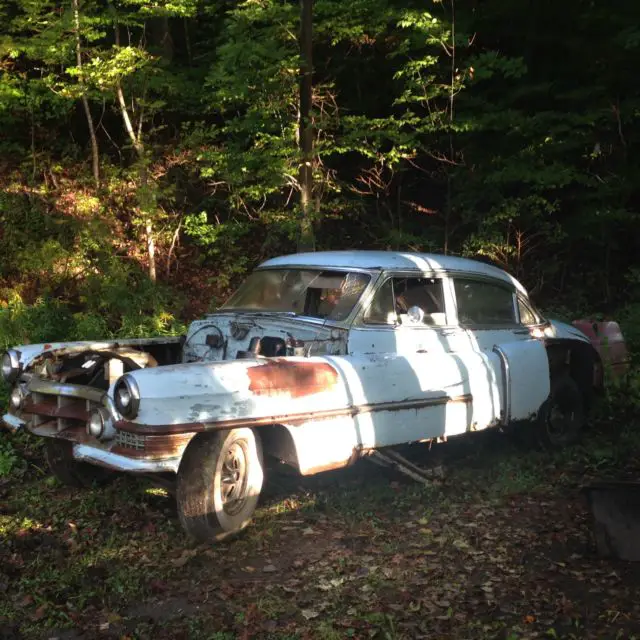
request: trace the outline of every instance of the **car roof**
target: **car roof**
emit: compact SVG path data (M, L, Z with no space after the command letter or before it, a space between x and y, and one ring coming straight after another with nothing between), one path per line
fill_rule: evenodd
M515 278L500 268L474 260L460 257L428 253L369 250L345 250L343 251L326 251L292 254L269 259L261 264L258 268L270 268L286 266L382 270L395 270L425 272L438 271L464 272L499 279L512 285L526 295L526 290Z

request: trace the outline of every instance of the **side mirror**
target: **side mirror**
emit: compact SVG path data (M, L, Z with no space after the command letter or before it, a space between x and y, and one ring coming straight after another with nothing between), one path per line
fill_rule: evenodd
M418 306L411 306L407 311L407 319L413 324L423 324L425 317L425 313L423 309Z

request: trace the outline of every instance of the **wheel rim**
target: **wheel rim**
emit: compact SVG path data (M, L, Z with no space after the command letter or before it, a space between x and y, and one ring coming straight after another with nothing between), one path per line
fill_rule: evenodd
M564 441L572 435L576 428L577 420L577 413L574 407L568 402L563 403L560 399L556 399L551 406L547 420L547 433L550 441L556 443Z
M224 512L230 515L234 515L240 512L244 506L247 498L247 479L248 465L247 454L242 442L235 442L230 445L225 453L222 463L220 488L221 496L221 500Z

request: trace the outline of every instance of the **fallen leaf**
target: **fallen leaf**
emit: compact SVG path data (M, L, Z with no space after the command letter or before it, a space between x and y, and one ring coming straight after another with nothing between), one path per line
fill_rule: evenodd
M34 620L39 620L43 618L48 607L48 603L44 603L44 604L37 608L33 616Z
M28 606L28 605L33 603L34 599L31 595L25 595L21 601L19 602L18 606L23 607Z
M319 612L312 610L308 609L304 609L300 611L302 615L306 620L310 620L315 618L319 616Z
M180 557L172 559L170 561L173 566L179 567L183 567L190 559L196 555L197 551L193 550L186 549L188 550L184 550Z

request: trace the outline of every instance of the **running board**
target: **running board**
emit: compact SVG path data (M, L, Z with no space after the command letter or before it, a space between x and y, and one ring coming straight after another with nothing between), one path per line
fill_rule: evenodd
M425 484L429 484L435 479L440 479L444 477L444 472L441 466L430 469L424 469L414 464L401 455L396 451L389 449L382 450L373 450L366 458L382 467L392 467L416 481Z

